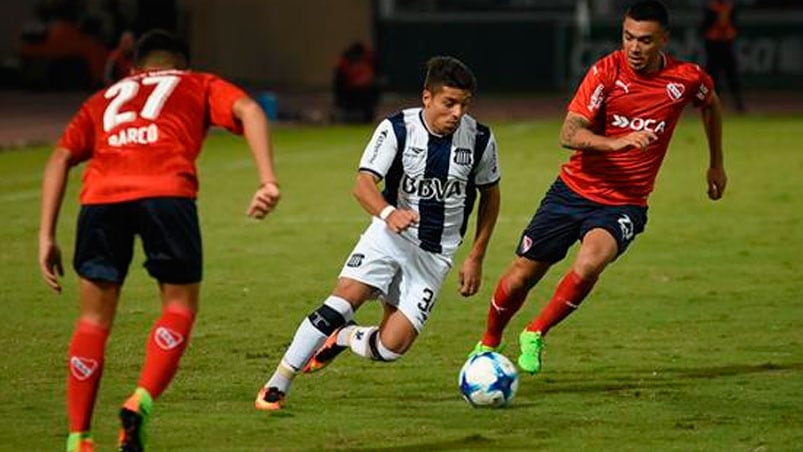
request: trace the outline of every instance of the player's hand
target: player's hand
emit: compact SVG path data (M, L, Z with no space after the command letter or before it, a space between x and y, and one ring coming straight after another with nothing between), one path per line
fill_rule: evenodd
M711 200L717 200L721 198L727 185L727 176L725 170L722 168L709 168L707 172L708 196Z
M658 138L654 132L643 130L630 133L627 135L615 139L612 144L612 150L616 151L631 147L637 147L642 151L646 151L649 144L657 140Z
M388 228L397 233L400 233L419 221L419 217L417 213L411 210L403 209L397 209L392 211L385 221Z
M58 280L58 278L64 275L61 253L59 246L55 242L48 240L40 240L39 253L39 262L40 270L45 281L51 289L61 294L62 288Z
M281 196L279 185L275 183L268 183L262 185L255 193L247 211L248 216L258 219L262 219L275 208L279 201Z
M477 293L481 285L482 267L481 262L475 259L468 257L463 263L459 272L459 286L458 290L461 295L465 297L471 296Z

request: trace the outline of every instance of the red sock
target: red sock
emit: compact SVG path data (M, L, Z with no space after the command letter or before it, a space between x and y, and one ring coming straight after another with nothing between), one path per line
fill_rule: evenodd
M146 346L146 354L141 376L138 385L147 390L154 400L167 388L178 368L179 362L187 345L195 316L194 312L182 306L173 304L164 308L162 315L157 321L150 333Z
M573 312L585 298L591 290L596 282L596 278L589 280L583 280L571 269L560 282L552 298L540 313L533 321L529 323L526 329L530 331L540 331L542 335L546 335L549 329L556 325Z
M75 328L69 348L69 371L67 381L67 406L70 432L85 432L90 430L91 418L103 368L105 346L110 330L94 323L83 320L79 320Z
M503 278L499 280L489 307L486 328L482 339L482 343L488 346L495 347L500 344L504 330L513 316L521 307L526 298L527 290L519 290L511 292L507 289L507 280Z

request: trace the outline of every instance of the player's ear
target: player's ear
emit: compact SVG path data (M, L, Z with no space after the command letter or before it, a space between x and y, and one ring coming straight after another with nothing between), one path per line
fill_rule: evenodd
M425 88L422 93L422 102L425 107L428 106L431 101L432 101L433 95L431 91Z

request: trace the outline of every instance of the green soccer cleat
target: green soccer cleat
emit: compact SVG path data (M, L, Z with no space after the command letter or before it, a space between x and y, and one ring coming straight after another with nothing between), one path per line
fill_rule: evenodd
M153 401L149 393L144 388L137 388L132 396L128 398L119 412L119 416L121 423L121 427L119 433L119 452L142 452L145 448L146 438L145 431L152 408Z
M73 432L68 435L66 450L68 452L94 452L95 450L93 441L90 432Z
M521 369L531 374L537 374L541 369L541 356L543 349L543 339L541 333L525 330L519 336L519 342L521 353L518 359L518 364Z
M469 358L478 354L488 352L494 352L501 353L505 347L505 343L500 343L498 346L494 347L483 344L482 341L478 341L478 342L468 355Z

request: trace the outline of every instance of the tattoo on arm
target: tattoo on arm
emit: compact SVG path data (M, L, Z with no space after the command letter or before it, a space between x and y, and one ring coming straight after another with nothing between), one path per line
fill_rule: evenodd
M576 141L576 136L579 130L584 129L588 129L590 124L586 118L578 115L570 115L565 119L561 132L561 144L564 148L571 149L587 149L591 147L591 143L586 140L580 141Z

